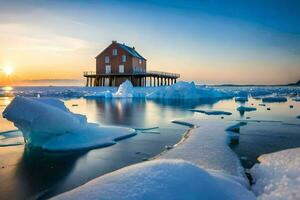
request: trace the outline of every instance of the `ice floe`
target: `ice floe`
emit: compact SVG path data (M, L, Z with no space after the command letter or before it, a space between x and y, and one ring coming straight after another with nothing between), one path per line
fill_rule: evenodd
M190 111L195 112L204 113L202 114L211 115L232 115L232 113L230 112L225 111L213 110L206 110L194 109L190 109Z
M63 102L57 99L41 98L37 98L15 97L3 112L3 117L13 122L16 127L21 131L26 142L32 146L42 148L51 151L65 151L83 149L87 149L106 146L114 144L120 139L135 135L135 130L130 128L110 126L99 126L95 124L89 123L84 115L76 114L69 111L65 106Z
M149 161L134 165L129 166L95 179L82 186L52 198L57 200L62 199L66 200L71 199L88 199L119 200L150 200L155 199L160 200L169 199L184 200L213 199L234 200L238 199L243 200L254 200L255 196L248 190L239 183L230 178L224 174L205 170L189 162L181 160L166 159L158 159L160 160Z
M277 152L260 156L258 159L260 163L255 165L251 170L251 173L255 180L255 183L252 188L253 190L260 200L270 200L279 199L292 200L296 200L300 199L300 148L296 148L294 149L290 149Z
M294 98L293 97L293 101L300 101L300 97L299 96Z
M24 138L22 137L22 133L18 130L12 130L8 131L2 132L0 134L0 147L7 146L13 146L20 145L24 144Z
M261 99L263 100L262 101L265 103L269 103L282 102L286 102L287 100L287 98L285 97L265 97Z
M221 172L227 174L234 176L243 178L243 169L240 163L238 158L235 154L230 148L227 144L227 139L226 128L237 123L230 122L201 120L197 119L179 119L175 121L185 123L192 124L197 127L191 130L188 137L184 142L180 143L174 148L162 154L159 158L170 159L181 159L189 161L203 168L211 170L216 170Z
M236 97L235 100L237 102L244 102L248 101L248 97Z
M254 107L251 107L241 106L236 109L240 112L248 112L258 110Z

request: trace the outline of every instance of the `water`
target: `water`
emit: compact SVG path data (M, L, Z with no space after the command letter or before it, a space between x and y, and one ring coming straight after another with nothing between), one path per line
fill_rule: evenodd
M28 149L23 145L6 146L0 147L0 199L11 199L46 198L71 189L85 183L91 179L126 166L148 159L164 151L166 146L174 145L181 139L187 127L171 123L172 120L177 118L192 117L201 120L247 120L249 124L241 129L240 143L232 146L233 150L242 158L247 157L246 166L252 166L258 155L292 147L300 147L300 120L296 118L300 113L300 102L295 102L290 99L285 103L273 103L263 107L258 105L262 100L250 99L245 105L257 107L257 111L241 114L235 110L240 104L231 99L227 100L185 101L152 101L127 99L111 100L91 100L80 98L64 100L68 108L73 112L84 114L88 117L88 121L108 125L126 126L136 128L160 127L157 129L149 131L119 142L115 145L105 148L88 151L54 154ZM228 111L234 113L230 116L224 116L224 119L219 116L209 116L199 113L193 113L188 109L211 109ZM11 123L0 117L0 132L16 129ZM0 97L0 111L3 111L12 98L8 97ZM6 143L22 142L22 137L14 137L6 139ZM290 109L290 105L295 106Z

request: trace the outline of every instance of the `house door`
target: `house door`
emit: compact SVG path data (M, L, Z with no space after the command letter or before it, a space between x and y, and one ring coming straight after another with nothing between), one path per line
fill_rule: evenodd
M110 74L111 72L111 66L110 65L106 65L106 74Z

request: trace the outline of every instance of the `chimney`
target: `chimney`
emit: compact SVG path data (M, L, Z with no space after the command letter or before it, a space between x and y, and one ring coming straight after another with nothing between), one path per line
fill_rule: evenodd
M135 50L135 47L133 45L132 49Z
M112 41L113 45L114 44L118 42L115 40Z

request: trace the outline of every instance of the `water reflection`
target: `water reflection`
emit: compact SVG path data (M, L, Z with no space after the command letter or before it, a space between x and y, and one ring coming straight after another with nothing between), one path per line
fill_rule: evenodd
M212 107L218 100L207 99L207 100L164 100L156 100L134 99L99 99L95 100L86 100L88 109L94 110L92 118L96 121L102 124L117 125L132 126L137 127L158 126L163 121L164 123L169 122L174 118L192 116L193 114L189 110L203 105Z
M3 166L3 168L11 169L6 172L6 176L10 179L1 183L0 197L4 194L6 199L25 199L29 197L33 197L36 198L42 195L54 187L64 179L65 179L72 170L77 159L81 156L85 154L84 152L73 154L75 153L67 154L58 154L48 153L41 150L37 149L28 148L25 146L24 150L20 157L17 156L17 152L11 151L6 156L2 154L2 159L7 159L7 156L16 156L9 159L15 159L16 165L14 166Z

